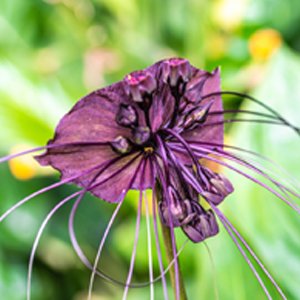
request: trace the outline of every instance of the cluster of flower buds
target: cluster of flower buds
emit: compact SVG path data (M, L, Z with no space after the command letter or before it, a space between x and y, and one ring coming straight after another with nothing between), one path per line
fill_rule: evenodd
M133 149L138 149L139 146L145 146L151 136L151 130L149 126L141 124L139 124L139 118L137 111L142 109L147 115L147 110L151 105L152 99L152 95L157 86L156 79L150 73L142 71L136 71L126 76L124 80L124 86L125 92L131 101L130 104L120 104L116 117L117 124L123 127L127 127L131 129L131 133L129 137L119 136L113 141L111 143L112 148L119 154L124 154L128 153Z
M175 199L170 197L169 199L163 199L159 204L159 209L160 217L164 225L170 227L181 227L184 232L189 238L191 240L196 243L204 240L207 238L217 234L219 230L215 217L212 211L210 210L205 211L203 207L195 200L191 200L187 199L183 200L179 199Z

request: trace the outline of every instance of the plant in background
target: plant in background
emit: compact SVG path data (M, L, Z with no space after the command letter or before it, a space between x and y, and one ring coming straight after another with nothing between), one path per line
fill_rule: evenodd
M108 280L124 285L123 299L126 299L130 287L151 285L151 298L153 298L153 283L161 279L164 290L164 298L168 299L166 272L170 272L175 299L187 299L179 263L175 231L179 226L189 240L195 243L200 243L219 233L217 217L225 228L252 270L267 297L271 300L271 295L253 263L254 260L271 282L281 297L286 300L285 294L238 231L219 209L219 204L234 191L232 183L224 176L210 167L209 161L231 170L266 189L299 213L299 209L290 197L300 197L295 190L280 182L263 169L235 154L233 150L259 157L259 155L244 149L224 144L224 124L236 122L252 122L288 126L299 134L300 130L291 124L275 111L263 103L249 96L233 92L222 92L220 86L220 70L216 69L212 73L192 67L186 59L173 58L161 61L141 71L136 71L126 76L124 80L93 92L82 99L62 119L56 129L54 138L44 147L37 148L2 158L0 163L18 156L46 149L45 153L36 157L39 163L44 166L50 165L61 173L61 180L25 198L0 216L1 222L17 208L37 195L68 183L74 183L81 189L59 202L49 213L41 226L34 243L30 258L28 274L27 299L30 299L33 261L40 237L47 223L57 210L72 199L77 197L70 214L69 223L69 230L72 243L76 252L84 264L92 270L89 289L89 300L92 292L94 279L96 275ZM104 243L129 189L137 189L140 193L136 222L136 231L129 271L125 283L118 282L97 269ZM77 240L73 226L75 214L79 204L87 192L105 201L116 204L116 208L103 235L94 264L87 259ZM152 189L153 220L156 246L161 276L154 278L151 257L149 259L150 283L131 284L140 227L142 203L148 201L143 192L147 189ZM261 106L266 112L243 110L224 110L221 96L227 94L245 98ZM167 268L163 266L161 245L159 239L159 227L161 229L169 264ZM235 117L237 113L258 117L258 119L246 119ZM248 173L253 173L266 179L262 181Z

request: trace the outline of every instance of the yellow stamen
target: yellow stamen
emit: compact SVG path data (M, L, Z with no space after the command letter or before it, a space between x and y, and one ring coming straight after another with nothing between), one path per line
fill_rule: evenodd
M154 150L154 148L152 147L144 147L144 152L148 154L152 154Z

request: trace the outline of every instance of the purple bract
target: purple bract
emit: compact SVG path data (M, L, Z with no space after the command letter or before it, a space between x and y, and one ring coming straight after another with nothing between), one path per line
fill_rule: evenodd
M152 188L153 178L160 187L162 196L158 204L161 221L168 227L181 227L190 240L199 242L218 233L218 226L212 209L205 210L199 201L199 195L210 204L217 205L223 201L225 197L233 191L231 183L222 175L216 173L200 163L198 159L207 157L213 150L222 150L222 146L214 146L210 144L223 145L224 134L223 109L220 93L220 72L218 68L211 73L193 67L186 59L174 58L161 61L145 69L128 74L124 80L93 92L79 101L63 118L56 129L55 136L48 144L48 151L36 159L43 165L50 165L60 172L64 181L73 176L72 182L82 187L96 196L109 202L118 202L123 192L129 188L139 188L142 181L142 189ZM201 155L194 153L190 140L201 142L205 151ZM59 144L68 145L60 147L51 147ZM136 174L131 184L132 175Z

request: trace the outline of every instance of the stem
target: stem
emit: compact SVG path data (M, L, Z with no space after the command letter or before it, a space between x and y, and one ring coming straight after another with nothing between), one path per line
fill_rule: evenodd
M167 258L168 262L168 264L171 264L174 260L172 245L171 231L170 227L164 225L160 218L160 223L161 225L164 244L166 251ZM178 265L179 290L179 300L188 300L187 296L186 291L180 266L179 257L177 257ZM175 267L173 263L173 265L169 271L171 282L172 287L174 292L175 298L176 300L176 282ZM161 189L159 185L160 184L156 184L156 188L157 202L157 204L162 197ZM177 254L177 250L176 248L176 252Z

